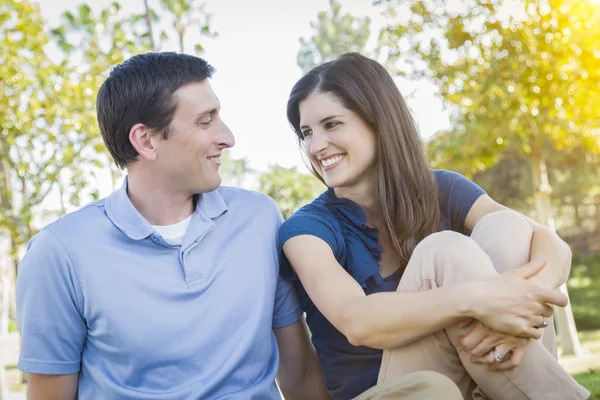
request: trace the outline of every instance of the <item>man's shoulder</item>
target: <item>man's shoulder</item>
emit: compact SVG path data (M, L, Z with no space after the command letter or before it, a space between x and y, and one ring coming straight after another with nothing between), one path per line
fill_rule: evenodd
M97 222L104 213L104 198L86 205L61 217L53 222L47 225L33 236L30 240L28 246L29 253L34 245L39 250L45 252L51 249L63 249L58 251L60 252L72 250L78 247L78 243L85 241L86 236L89 240L91 233L98 230L89 228L92 225L97 226Z
M227 205L228 207L235 206L259 206L271 209L276 209L277 207L273 199L269 196L263 193L257 191L227 186L221 186L216 190Z
M104 198L88 204L61 217L55 221L47 225L43 230L51 232L58 237L71 237L76 231L82 227L89 228L90 223L96 222L99 218L103 218L105 214L104 208L106 199Z

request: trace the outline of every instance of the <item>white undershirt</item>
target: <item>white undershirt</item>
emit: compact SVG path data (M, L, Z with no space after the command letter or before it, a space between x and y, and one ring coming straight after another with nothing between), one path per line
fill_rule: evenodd
M175 224L165 226L161 226L151 225L163 238L168 243L172 245L181 245L185 234L188 228L192 218L192 214L189 217Z

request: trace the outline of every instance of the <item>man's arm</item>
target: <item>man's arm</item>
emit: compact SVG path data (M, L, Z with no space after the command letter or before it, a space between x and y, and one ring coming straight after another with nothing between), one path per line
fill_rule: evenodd
M274 331L278 344L280 355L279 369L277 379L280 389L286 400L305 399L311 399L318 400L331 398L327 392L321 369L320 363L313 347L310 342L307 328L303 317L300 320L286 327L274 329Z
M20 264L16 287L17 315L21 337L21 344L18 368L29 375L30 400L76 399L78 390L78 374L80 369L81 357L87 334L87 327L82 315L83 297L75 269L67 250L55 234L46 229L37 234L29 243L28 250Z
M29 400L76 400L78 391L78 374L60 375L29 374L28 378L29 392Z

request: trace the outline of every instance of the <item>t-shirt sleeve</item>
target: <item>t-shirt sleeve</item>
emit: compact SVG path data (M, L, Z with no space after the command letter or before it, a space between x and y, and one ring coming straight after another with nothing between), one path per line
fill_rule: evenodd
M301 318L302 312L297 295L296 291L292 284L281 278L278 272L277 276L277 283L275 295L272 325L274 329L288 326L296 322ZM280 211L275 202L271 198L271 205L275 213L276 227L276 233L280 229L283 219ZM280 267L276 264L278 271ZM277 248L275 251L280 252Z
M16 290L17 316L21 338L21 347L18 368L24 372L40 374L76 374L80 369L82 351L86 338L87 328L82 316L83 300L80 284L67 251L55 234L46 229L37 234L30 242L26 253L19 266Z
M339 233L339 229L336 229L335 222L326 215L301 209L284 222L280 229L279 234L278 246L280 265L280 275L287 280L293 280L298 279L283 251L284 244L291 238L302 235L311 235L319 238L326 242L330 247L334 255L339 259L343 246L342 239Z
M280 277L278 277L275 299L273 318L273 323L272 321L273 328L282 328L291 325L300 319L302 312L297 295L296 291L291 282L286 281Z
M443 217L445 217L449 224L448 228L454 231L461 232L465 232L465 228L464 223L473 203L482 195L487 193L475 183L464 176L458 173L452 171L434 170L438 186L440 210Z

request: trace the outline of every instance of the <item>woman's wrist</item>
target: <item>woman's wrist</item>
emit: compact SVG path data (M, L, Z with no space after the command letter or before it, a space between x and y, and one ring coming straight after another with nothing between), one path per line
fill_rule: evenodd
M481 313L478 306L481 291L480 287L480 282L472 281L474 282L466 282L451 286L455 289L455 303L457 307L456 313L460 319L467 318L480 319Z

